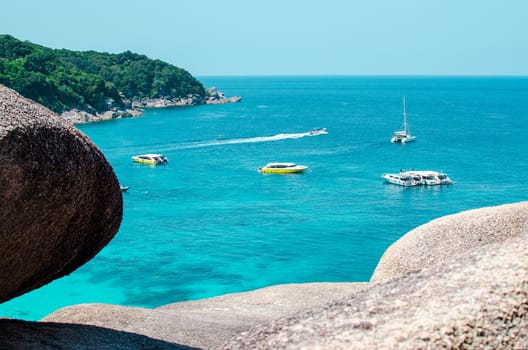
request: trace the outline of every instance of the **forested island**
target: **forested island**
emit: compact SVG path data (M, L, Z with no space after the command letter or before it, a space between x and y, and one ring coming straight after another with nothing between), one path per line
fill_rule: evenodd
M205 89L203 85L186 70L162 61L128 51L118 54L114 54L91 51L82 52L63 49L52 49L26 41L19 40L9 35L0 35L0 83L41 104L75 122L111 119L129 116L140 115L142 108L211 103L238 102L240 97L227 98L220 92L215 89Z

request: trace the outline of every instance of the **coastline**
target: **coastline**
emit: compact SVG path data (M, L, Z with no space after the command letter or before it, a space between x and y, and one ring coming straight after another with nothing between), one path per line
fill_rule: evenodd
M152 108L180 107L204 105L211 105L233 103L240 102L242 97L238 96L228 97L214 87L207 89L207 93L205 97L193 93L181 98L166 97L156 98L145 98L130 100L124 100L124 107L115 106L114 101L108 101L107 105L109 109L102 111L98 111L92 110L88 111L75 108L61 113L60 117L74 124L81 124L142 116L145 109Z

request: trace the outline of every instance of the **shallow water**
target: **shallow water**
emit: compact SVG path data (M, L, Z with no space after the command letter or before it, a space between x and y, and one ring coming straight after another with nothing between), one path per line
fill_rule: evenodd
M368 281L383 251L406 232L435 218L468 209L527 200L528 100L528 78L411 78L354 77L223 77L201 79L206 86L215 85L228 96L241 95L243 101L235 104L148 110L143 117L79 126L102 150L113 166L121 183L131 187L123 196L124 216L118 235L94 259L69 276L0 306L0 315L35 320L61 307L79 303L95 302L153 307L169 303L249 290L275 284L320 281ZM397 172L402 168L444 170L458 184L445 187L403 188L382 183L381 173ZM289 161L309 166L309 172L288 176L259 174L256 168L272 161ZM410 144L390 144L390 136L402 125L402 96L407 98L408 121L418 141ZM154 167L132 163L131 155L158 152L168 155L169 165ZM307 132L314 127L327 127L328 135L308 136Z

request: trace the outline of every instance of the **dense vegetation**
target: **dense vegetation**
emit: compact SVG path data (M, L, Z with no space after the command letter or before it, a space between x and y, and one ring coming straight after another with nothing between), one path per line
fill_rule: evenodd
M189 94L205 95L204 86L186 71L167 63L127 51L119 54L100 53L92 51L84 52L50 49L33 43L21 41L9 35L0 35L0 83L5 85L59 113L73 108L103 110L108 107L108 102L113 100L118 106L122 106L124 101L136 98L183 97Z

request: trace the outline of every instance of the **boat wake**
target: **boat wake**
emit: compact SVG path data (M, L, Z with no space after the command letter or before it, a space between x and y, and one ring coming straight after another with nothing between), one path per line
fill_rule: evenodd
M173 147L169 147L164 150L165 151L183 149L187 149L216 146L249 143L253 143L270 142L283 140L290 139L297 139L309 136L317 136L323 133L313 134L313 132L306 132L304 133L293 133L279 134L271 136L265 136L246 138L221 139L206 141L189 142L176 145Z

